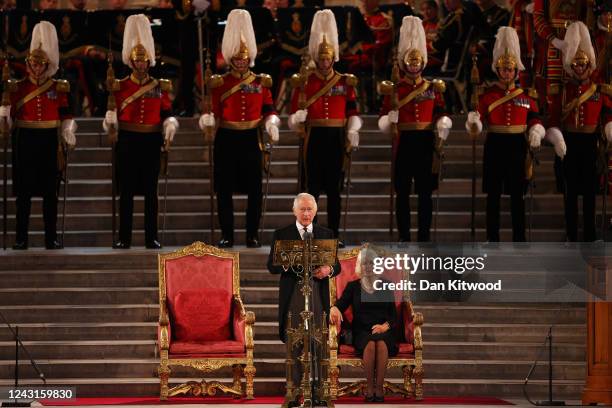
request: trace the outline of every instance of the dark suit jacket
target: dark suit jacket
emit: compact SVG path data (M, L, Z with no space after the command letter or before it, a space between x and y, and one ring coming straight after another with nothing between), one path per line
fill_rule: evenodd
M296 275L290 271L285 272L281 266L273 266L274 243L278 240L300 240L301 238L295 223L284 228L276 230L273 235L272 243L267 265L269 271L273 274L280 274L279 289L279 308L278 312L279 324L279 336L282 341L285 341L286 320L290 302L293 291L297 288L298 280ZM320 297L323 303L324 309L329 317L329 280L326 278L322 280ZM313 226L313 239L333 239L333 231L315 224ZM340 272L340 262L336 259L331 276L337 276Z

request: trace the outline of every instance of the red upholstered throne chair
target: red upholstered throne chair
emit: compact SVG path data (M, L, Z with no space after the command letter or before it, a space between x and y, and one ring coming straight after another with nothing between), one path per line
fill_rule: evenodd
M401 367L403 375L403 384L399 385L386 381L384 386L385 392L399 394L409 397L414 397L419 400L423 398L423 364L422 355L423 345L421 331L423 320L422 313L414 312L411 300L402 298L402 292L396 292L396 305L399 322L397 331L400 336L398 340L399 352L395 357L390 357L386 368ZM329 376L330 382L330 395L333 400L343 395L364 393L366 384L365 380L343 385L339 383L341 366L363 367L362 361L351 345L341 344L339 334L335 325L330 325L329 337L330 351ZM341 266L341 274L329 280L330 302L332 306L341 296L348 283L360 278L355 272L358 254L362 248L356 248L338 255ZM351 306L343 314L344 322L350 324L353 318ZM398 274L397 281L402 278Z
M243 374L246 379L246 398L253 398L253 384L255 372L253 361L253 327L255 320L254 312L246 312L240 296L239 254L218 249L200 242L196 242L178 251L158 255L159 291L160 307L158 333L158 344L161 362L158 371L160 379L160 399L182 394L201 395L214 395L218 390L239 396L243 395L241 380ZM168 384L172 366L190 367L206 373L228 366L233 367L233 384L226 385L216 381L189 382L169 389Z

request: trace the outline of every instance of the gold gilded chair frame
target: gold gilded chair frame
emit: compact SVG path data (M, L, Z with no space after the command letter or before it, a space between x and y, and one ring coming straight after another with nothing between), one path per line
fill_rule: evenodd
M158 255L159 297L160 301L159 322L159 333L160 364L158 370L160 381L160 400L166 400L170 397L185 394L199 396L215 395L217 390L239 396L243 396L241 381L243 374L246 381L246 399L253 399L254 391L254 379L256 371L253 358L254 344L254 335L253 328L255 321L255 312L246 311L240 296L240 283L239 254L222 250L198 241L188 246L173 252ZM168 330L170 323L169 319L166 292L166 261L185 257L192 255L197 257L210 256L227 259L232 259L233 268L232 275L233 307L239 311L240 318L245 320L245 328L246 358L189 358L179 359L169 358L169 350L170 342ZM233 366L233 382L231 386L215 381L208 382L204 380L200 382L192 381L170 388L168 384L171 372L171 366L179 366L190 367L206 373L212 372L224 367Z
M414 324L413 334L414 338L414 358L389 357L387 368L401 367L403 375L403 384L396 384L385 380L384 387L385 391L394 394L400 394L406 397L413 397L418 400L423 399L423 377L424 373L422 352L423 348L422 334L423 316L421 312L414 312L411 301L407 299L403 307L408 307L411 313ZM343 385L339 384L340 370L342 366L363 367L363 361L359 358L342 358L338 357L339 346L337 329L335 325L330 325L329 330L330 360L329 365L330 395L332 400L345 395L354 395L365 392L366 384L365 380L357 381ZM362 248L360 247L337 254L340 261L356 258ZM336 302L336 279L330 279L329 287L331 307Z

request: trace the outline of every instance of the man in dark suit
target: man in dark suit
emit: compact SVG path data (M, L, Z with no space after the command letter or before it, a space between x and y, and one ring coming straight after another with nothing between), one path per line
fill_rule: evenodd
M267 265L269 271L273 274L280 274L279 289L279 336L282 342L286 342L286 331L287 315L291 310L292 316L292 326L297 327L300 322L299 312L304 309L304 297L300 290L299 278L291 269L273 265L274 245L277 240L301 240L306 232L312 234L313 239L334 239L334 235L331 230L313 223L317 210L316 198L307 193L301 193L296 196L293 205L293 212L296 218L296 223L275 231L273 236L272 243ZM338 258L334 264L320 266L312 271L314 278L312 284L313 293L311 310L314 314L315 327L320 324L323 312L329 316L329 278L337 275L341 272ZM292 379L297 387L300 383L302 372L301 368L298 364L293 371ZM293 354L296 359L302 352L301 348L295 348Z

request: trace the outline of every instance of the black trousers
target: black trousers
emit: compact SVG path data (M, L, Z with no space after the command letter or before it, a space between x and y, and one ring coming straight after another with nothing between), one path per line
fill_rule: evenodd
M401 241L407 242L411 240L410 232L411 222L410 196L413 182L418 196L418 228L417 241L422 242L430 241L430 232L432 220L432 192L438 188L438 175L432 172L433 155L435 139L432 131L403 131L400 136L395 163L394 176L396 195L396 218Z
M318 203L321 192L325 192L327 197L327 213L328 227L334 233L334 237L338 238L341 215L341 199L340 195L343 179L343 168L345 141L345 133L344 128L334 127L313 127L310 132L307 150L306 170L307 192L314 196Z
M234 130L220 128L217 133L214 144L214 181L217 198L218 215L223 238L234 240L234 223L233 192L246 193L248 197L247 201L246 224L247 238L257 238L262 208L262 155L260 150L258 129Z
M132 236L133 224L134 195L143 195L145 202L144 214L145 218L145 242L150 242L157 239L158 227L158 198L157 194L160 165L160 154L163 141L161 133L144 133L120 131L117 146L117 174L120 196L120 216L119 239L125 243L130 244Z
M500 242L500 201L502 193L510 195L511 201L512 229L514 242L526 242L525 231L525 211L524 196L527 186L525 164L528 146L524 134L489 133L484 145L483 170L483 189L487 196L487 211L486 218L487 240L491 242Z
M16 242L28 242L29 219L31 211L31 197L43 197L43 215L45 235L45 243L49 244L56 240L57 208L57 189L59 177L57 158L58 138L57 128L45 129L28 129L16 128L12 136L13 187L16 198Z
M568 240L572 242L578 241L578 196L583 195L583 242L591 242L596 239L595 218L595 202L598 178L596 165L597 151L597 134L568 133L564 136L567 147L567 153L563 161L563 170L565 182L565 209L566 231Z
M57 214L58 202L57 195L53 193L43 196L43 215L45 238L45 244L48 245L57 239L56 227L57 225ZM28 242L29 219L31 211L31 195L18 195L16 199L16 242Z

